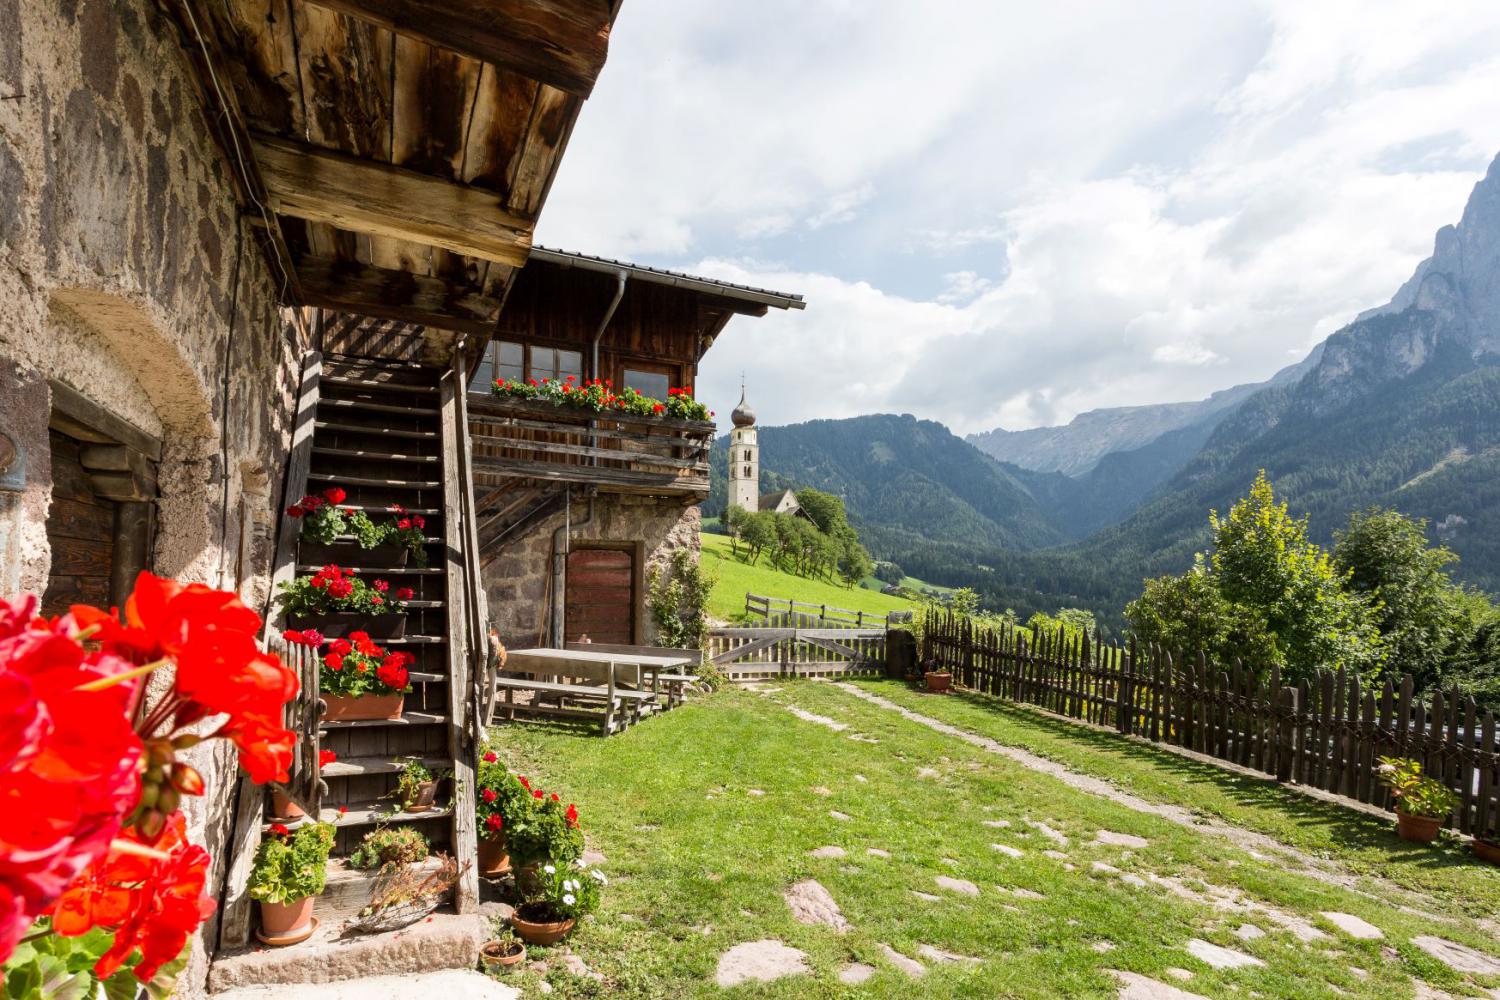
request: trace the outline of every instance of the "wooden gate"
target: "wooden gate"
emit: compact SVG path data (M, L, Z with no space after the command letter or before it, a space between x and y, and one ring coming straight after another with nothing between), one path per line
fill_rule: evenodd
M765 627L712 629L708 637L708 651L711 661L733 682L812 676L825 677L877 674L884 672L886 645L885 629Z

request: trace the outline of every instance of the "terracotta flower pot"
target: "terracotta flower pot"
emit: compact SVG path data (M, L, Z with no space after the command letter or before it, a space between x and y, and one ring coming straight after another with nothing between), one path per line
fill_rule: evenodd
M1429 844L1435 841L1442 824L1441 818L1413 815L1397 809L1397 832L1402 839L1416 843Z
M403 803L404 811L411 813L417 813L429 811L434 807L437 787L436 779L419 783L415 797Z
M280 821L294 820L304 818L307 814L284 792L273 788L271 792L273 818Z
M316 897L308 896L294 902L285 904L266 902L260 902L262 932L263 939L281 939L294 938L303 930L308 928L313 918L313 913Z
M517 908L512 917L511 924L513 931L527 943L544 946L554 944L566 936L572 929L576 921L573 917L560 920L552 919L550 911L545 904L527 903Z
M481 839L478 844L478 871L481 876L493 877L509 873L512 869L504 835L501 833Z
M365 695L353 697L323 693L322 698L326 706L326 711L322 718L324 722L366 720L400 720L404 705L404 694Z
M311 628L318 630L326 639L342 638L355 631L365 631L373 640L401 638L406 634L407 612L390 612L380 615L372 615L361 613L331 612L326 614L288 616L288 628L300 630Z
M481 951L481 960L485 969L490 972L503 972L525 961L527 948L520 942L494 940L483 945Z
M947 692L951 687L952 676L950 672L944 671L930 671L925 674L928 692Z
M1472 843L1473 852L1478 858L1492 865L1500 865L1500 841L1475 838Z

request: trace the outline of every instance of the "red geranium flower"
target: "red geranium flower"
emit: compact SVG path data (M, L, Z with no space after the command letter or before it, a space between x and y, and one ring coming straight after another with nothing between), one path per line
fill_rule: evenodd
M346 491L342 488L334 486L329 488L324 491L323 496L327 499L329 503L336 506L343 503L347 496Z
M376 579L372 584L373 589L379 592L384 593L388 591L390 587L389 582L383 579Z
M533 790L533 797L538 800L544 799L544 793L540 790Z
M396 592L396 596L399 600L408 601L414 597L415 591L409 587L401 587Z
M344 638L340 638L332 641L329 645L330 652L337 654L342 657L347 655L352 652L353 647L350 641Z
M570 803L567 809L566 816L567 823L570 828L576 828L578 825L578 813L575 805Z
M503 819L498 813L487 816L486 825L490 831L500 831L503 826Z
M327 749L319 749L319 766L324 767L337 761L337 755L334 751Z
M269 828L269 833L278 836L284 836L289 835L290 831L286 825L279 823L273 823Z
M416 528L420 529L425 528L425 518L420 515L412 515L412 521Z
M335 652L328 652L323 659L323 664L333 671L338 671L342 669L343 663L343 657Z
M405 530L411 528L412 524L410 518L402 518L398 520L397 525L398 529Z
M497 762L498 758L497 754L492 751L485 753L482 758L486 763L493 763Z
M302 518L308 512L299 505L294 504L288 507L286 510L287 515L293 518Z
M481 797L486 804L493 804L498 798L498 792L491 788L484 788L481 793Z

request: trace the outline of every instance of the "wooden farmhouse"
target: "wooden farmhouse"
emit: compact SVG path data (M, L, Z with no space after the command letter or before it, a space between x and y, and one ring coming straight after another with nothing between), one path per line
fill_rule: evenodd
M376 823L413 825L463 862L475 855L473 769L498 668L490 633L510 648L653 643L644 604L648 574L667 571L676 551L697 552L698 502L706 497L713 422L595 413L491 394L494 379L600 378L655 398L695 385L701 358L734 317L803 306L799 297L533 245L533 232L581 108L603 70L619 0L0 0L0 582L5 593L40 592L47 614L76 603L119 604L139 570L234 590L267 618L266 644L298 668L304 688L289 722L302 733L291 782L277 791L340 831L322 918L335 924L368 896L368 881L339 860ZM283 642L276 589L326 562L287 509L303 495L337 487L352 510L419 522L422 558L370 567L343 537L344 568L410 593L404 632L379 641L412 654L412 690L400 721L325 720L315 651ZM248 950L254 923L244 881L272 809L268 790L239 779L228 751L198 753L208 792L189 803L190 837L209 848L220 905L179 985L183 992L296 979L310 970ZM376 951L318 960L324 977L471 963L479 880L468 864L430 948L409 949L404 967L383 967ZM453 774L451 803L417 814L390 809L397 773L408 758Z

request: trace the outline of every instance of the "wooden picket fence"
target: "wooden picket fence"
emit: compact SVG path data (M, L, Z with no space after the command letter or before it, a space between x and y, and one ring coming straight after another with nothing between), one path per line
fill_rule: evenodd
M770 621L773 617L792 616L801 619L817 619L821 627L840 627L873 628L908 623L912 620L912 611L894 611L882 613L846 609L826 604L819 604L747 593L745 608L747 617L755 617Z
M1500 836L1500 755L1494 711L1480 712L1474 700L1456 689L1416 699L1410 675L1370 690L1344 671L1320 671L1315 678L1284 684L1279 669L1258 673L1237 662L1225 668L1198 658L1180 662L1163 650L1100 644L1085 636L1073 639L1014 628L976 629L969 620L938 611L924 618L922 656L951 671L958 685L1157 742L1175 745L1294 782L1388 809L1394 803L1375 775L1380 756L1412 758L1459 796L1460 802L1445 825L1468 834Z

